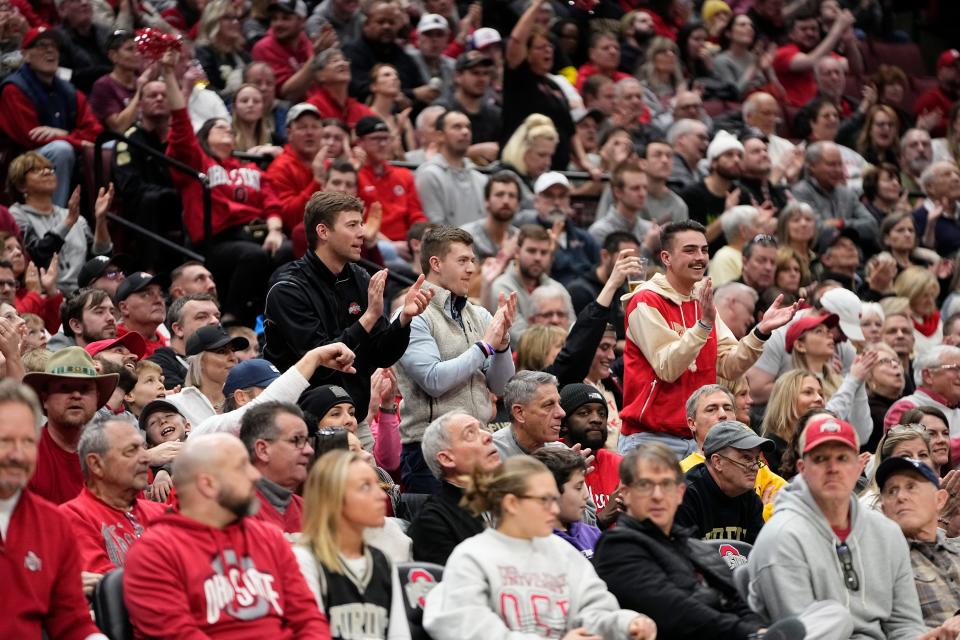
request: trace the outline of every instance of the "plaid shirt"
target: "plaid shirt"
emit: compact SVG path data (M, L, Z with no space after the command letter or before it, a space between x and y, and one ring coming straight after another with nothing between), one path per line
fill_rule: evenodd
M939 626L960 611L960 539L947 538L943 530L938 528L936 542L926 542L909 539L911 563L924 621L930 627Z

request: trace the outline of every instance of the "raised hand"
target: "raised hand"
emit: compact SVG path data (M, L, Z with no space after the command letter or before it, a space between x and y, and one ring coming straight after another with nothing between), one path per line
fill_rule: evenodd
M24 286L26 290L37 293L41 293L41 281L38 269L35 263L31 262L27 266L24 273Z
M716 310L713 297L712 278L708 277L702 281L701 288L698 297L698 303L701 309L701 318L704 324L712 327L716 319Z
M870 372L876 365L879 355L879 351L867 351L856 356L850 368L850 375L861 382L865 381Z
M380 202L376 201L369 206L366 220L364 223L363 231L365 243L368 247L374 245L377 239L381 228L383 216L383 209Z
M72 227L79 219L80 215L80 188L78 185L72 193L68 201L68 213L64 222L68 227Z
M94 209L95 218L98 220L103 218L109 210L114 196L114 187L112 181L105 190L102 186L99 190Z
M636 251L632 249L625 249L620 252L609 277L609 280L615 288L621 287L627 280L629 274L642 272L643 267L640 258L636 255Z
M315 351L318 357L318 365L328 368L347 373L356 373L356 369L353 366L355 356L354 352L341 342L337 342L317 347Z
M54 253L47 269L39 269L39 281L44 291L49 295L54 295L57 290L57 281L59 273L59 258L58 253ZM36 265L32 265L36 271Z
M367 309L364 315L372 318L374 323L383 315L384 307L383 295L388 272L385 268L372 276L368 286L368 304Z
M425 275L421 274L405 296L400 316L401 325L406 326L415 317L419 315L426 309L433 297L435 292L433 289L425 289L421 288L425 279Z
M802 298L790 306L782 307L783 294L780 294L764 314L758 327L762 333L769 334L788 323L794 316L797 311L804 301Z

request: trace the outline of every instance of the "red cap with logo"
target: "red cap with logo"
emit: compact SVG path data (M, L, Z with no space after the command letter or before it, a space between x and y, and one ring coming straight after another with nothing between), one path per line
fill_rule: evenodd
M113 348L119 345L125 346L134 355L139 359L143 358L147 348L146 342L139 333L132 331L118 338L97 341L86 345L84 350L92 357L105 350Z
M827 327L832 328L837 327L839 323L839 316L835 314L824 314L822 315L810 315L801 317L794 320L788 327L785 338L785 349L787 353L791 353L795 343L804 333L822 324L826 324Z
M804 430L801 439L802 453L805 454L817 447L828 442L840 442L859 452L859 441L854 427L847 422L828 415L811 421Z
M56 31L44 26L38 26L28 30L21 40L21 49L25 50L30 48L39 40L43 38L53 41L59 49L61 44L61 39Z
M938 57L937 68L938 70L945 66L956 64L960 59L960 52L956 49L949 49L941 53L942 54Z

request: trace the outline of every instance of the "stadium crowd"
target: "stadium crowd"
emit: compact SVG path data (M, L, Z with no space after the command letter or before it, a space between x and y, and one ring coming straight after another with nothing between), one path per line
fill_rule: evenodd
M893 0L135 0L0 0L0 282L0 637L13 639L240 638L365 640L879 638L943 640L960 638L960 453L960 50L923 51L900 27ZM931 23L953 10L934 0L923 11Z

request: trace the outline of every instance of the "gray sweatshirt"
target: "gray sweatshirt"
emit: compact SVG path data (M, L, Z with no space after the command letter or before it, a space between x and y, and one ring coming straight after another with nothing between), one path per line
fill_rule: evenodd
M773 515L760 532L749 559L749 605L758 613L774 620L796 615L808 626L807 640L838 638L914 640L927 631L922 619L906 540L896 524L879 513L864 509L852 495L850 501L851 532L845 541L852 555L853 566L859 578L859 591L849 590L845 584L843 570L836 549L839 541L815 501L802 476L798 476L780 492ZM848 618L825 626L815 604L835 601L847 610ZM853 635L836 631L852 622ZM816 628L820 633L809 633Z
M446 564L442 582L427 595L422 625L434 640L538 640L542 638L562 638L568 631L581 626L607 640L626 640L628 624L641 614L621 609L587 559L571 545L555 535L527 540L507 536L494 529L489 529L457 545Z

